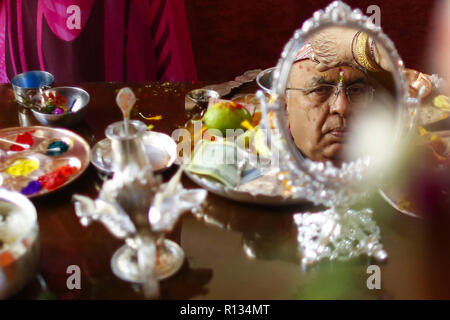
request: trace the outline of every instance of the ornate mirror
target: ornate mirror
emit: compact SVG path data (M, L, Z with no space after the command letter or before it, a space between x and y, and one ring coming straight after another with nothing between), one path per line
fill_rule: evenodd
M258 92L263 111L263 122L268 135L268 143L271 147L273 163L279 162L278 178L282 185L286 196L302 196L318 205L324 205L330 209L316 213L298 213L294 218L298 228L298 238L304 266L326 257L332 259L345 259L364 253L379 260L386 260L387 254L380 243L379 229L372 219L370 209L354 210L350 207L374 190L383 175L387 174L397 149L397 144L413 124L411 112L419 100L410 98L404 74L404 66L391 40L358 9L353 10L341 1L335 1L324 10L319 10L296 31L282 52L280 60L272 73L272 84L268 103L263 92Z

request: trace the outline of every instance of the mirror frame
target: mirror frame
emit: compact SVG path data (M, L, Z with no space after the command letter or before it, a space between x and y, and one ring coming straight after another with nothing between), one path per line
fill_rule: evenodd
M413 120L408 111L417 107L418 103L417 99L412 99L409 95L408 85L404 73L404 64L391 40L383 32L381 27L377 26L359 9L352 10L348 5L341 1L334 1L323 10L314 11L313 17L305 21L300 29L296 30L284 48L273 75L270 99L267 103L263 91L258 91L257 95L261 103L263 114L262 124L268 132L268 142L272 147L277 146L279 159L280 170L279 179L283 182L282 185L290 185L285 195L306 194L307 198L317 204L323 204L331 206L353 202L361 197L361 182L365 177L365 173L370 165L370 159L362 158L343 164L341 168L337 168L329 162L316 162L302 157L299 153L293 139L287 139L290 135L285 119L287 115L285 108L285 91L290 71L298 51L312 35L328 27L344 27L357 29L365 32L386 49L394 69L393 76L396 87L397 107L395 111L396 134L393 141L397 141L404 132L411 129ZM273 129L279 129L275 133Z

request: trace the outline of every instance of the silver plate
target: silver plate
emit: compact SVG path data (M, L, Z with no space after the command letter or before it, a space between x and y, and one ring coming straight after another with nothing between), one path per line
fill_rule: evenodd
M77 172L70 176L65 183L52 190L47 190L43 188L39 191L26 197L33 198L54 192L69 184L82 175L89 165L90 157L90 148L88 143L79 135L69 130L61 128L53 128L41 126L33 126L29 127L16 127L0 129L0 137L14 142L17 136L26 132L31 132L35 141L33 145L30 149L18 152L13 152L9 154L5 164L12 163L17 159L28 158L38 159L43 170L37 170L29 175L13 177L1 172L0 186L10 190L20 192L30 181L35 180L41 175L51 172L64 164L69 164L78 168ZM61 140L72 146L63 155L54 156L49 156L44 153L50 142ZM4 171L4 167L0 170Z
M177 147L175 141L169 136L163 133L148 131L145 134L143 139L149 159L153 167L156 172L164 171L173 165L177 157ZM91 154L91 163L101 172L107 174L112 174L111 165L111 145L110 140L106 138L96 143L92 149Z
M144 283L140 277L138 267L136 261L137 260L136 251L126 245L124 245L116 251L111 260L111 268L114 274L122 280L134 283ZM164 244L168 253L170 253L165 257L161 256L157 257L159 261L164 261L165 263L156 264L156 276L158 280L163 280L170 277L179 271L183 264L185 256L183 250L176 242L166 239L165 238Z
M212 180L202 176L191 173L186 170L185 172L188 177L197 184L207 190L215 194L226 198L232 200L245 203L250 203L255 204L279 206L284 205L292 205L305 204L310 203L308 200L302 197L284 197L280 195L272 195L257 193L256 194L245 191L238 190L233 188L227 187L218 182Z
M384 199L390 205L395 209L400 212L411 217L417 218L421 218L421 217L411 211L408 210L401 207L400 206L400 200L399 200L401 195L397 192L394 192L391 190L388 192L384 190L380 189L379 192L380 194Z

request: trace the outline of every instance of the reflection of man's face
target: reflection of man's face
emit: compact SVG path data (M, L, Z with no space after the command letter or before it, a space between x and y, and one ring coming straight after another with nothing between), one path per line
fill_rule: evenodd
M305 60L295 63L292 67L288 84L288 88L295 88L287 91L287 102L288 120L291 133L297 146L306 157L316 161L331 161L335 163L342 161L342 149L348 133L348 121L355 107L355 101L363 95L367 97L368 83L365 74L357 69L346 66L331 68L324 72L316 71L315 63L309 60ZM342 89L336 97L336 89L330 85L338 86L341 72Z

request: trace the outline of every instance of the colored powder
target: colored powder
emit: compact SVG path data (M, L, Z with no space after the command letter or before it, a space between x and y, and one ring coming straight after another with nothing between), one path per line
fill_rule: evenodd
M64 165L66 166L63 166L58 169L57 169L63 176L68 177L74 174L78 169L78 168L68 165Z
M39 168L39 162L35 160L29 159L19 159L14 162L6 171L9 175L14 176L26 176L28 175Z
M66 143L62 141L56 141L49 144L51 145L48 146L46 154L50 156L58 156L68 151L69 147L70 146Z
M62 108L56 107L52 112L52 114L60 115L64 113L64 110Z
M25 195L31 195L35 193L36 193L42 189L42 186L40 182L38 181L30 181L28 185L21 190L21 193Z
M342 84L344 80L344 72L342 68L339 68L339 79L338 77L339 83L340 83Z
M37 179L41 183L42 187L48 190L53 190L62 185L67 181L67 178L61 174L58 170L52 172L42 176Z
M18 135L15 142L29 145L30 147L34 144L34 140L32 135L28 132L24 132L26 133L20 134ZM17 145L11 145L10 150L13 151L21 151L26 150L22 147Z
M54 171L44 175L38 178L38 181L41 183L42 187L48 190L53 190L64 184L67 180L67 178L78 170L78 168L70 166L71 165L66 165L59 168Z

